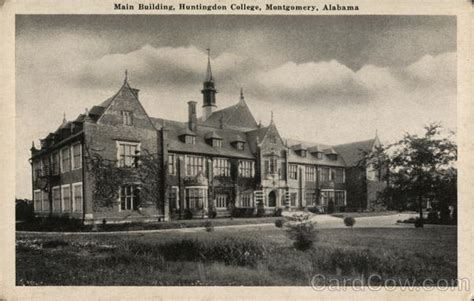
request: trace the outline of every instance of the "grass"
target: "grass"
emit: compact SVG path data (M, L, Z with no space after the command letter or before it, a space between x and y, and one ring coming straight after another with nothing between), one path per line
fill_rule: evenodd
M187 228L206 227L206 224L210 221L213 226L222 226L235 225L254 224L269 223L273 224L278 217L254 217L252 218L226 218L204 219L180 220L165 222L151 222L147 223L133 222L117 224L103 224L99 223L95 229L92 225L83 225L79 222L81 221L64 218L37 218L16 224L16 231L22 231L57 232L88 232L99 231L103 232L122 231L150 230L161 229L174 229Z
M191 233L180 232L121 235L36 236L29 234L17 235L16 279L17 285L270 285L309 285L312 276L318 273L333 277L354 279L376 272L386 278L415 280L419 284L425 279L456 279L457 272L456 227L442 227L421 229L410 228L350 229L326 229L318 231L318 241L310 250L303 252L295 249L283 230L272 226L236 229L217 229L213 232L202 231Z

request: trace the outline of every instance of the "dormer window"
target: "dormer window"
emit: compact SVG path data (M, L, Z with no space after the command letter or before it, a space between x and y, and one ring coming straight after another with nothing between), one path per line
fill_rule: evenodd
M185 128L178 133L178 135L183 142L187 144L195 144L196 140L195 138L196 136L193 131L192 132L189 128Z
M244 150L245 141L246 140L239 135L237 135L232 139L231 143L233 146L234 147L239 150Z
M325 153L329 159L334 160L334 161L338 159L338 154L335 150L334 148L330 148L330 149L325 150Z
M195 136L189 135L185 135L185 143L188 144L195 144Z
M221 148L222 146L222 139L217 133L213 132L210 132L205 135L206 142L207 141L212 147L217 148Z
M306 157L307 155L307 150L306 146L305 146L301 144L296 144L298 145L294 145L290 148L292 148L296 154L302 157Z
M317 159L322 159L323 157L323 156L322 152L318 152L314 155L316 155Z
M212 139L212 146L216 148L221 148L222 146L222 140L218 139Z
M127 111L121 111L122 117L123 125L131 126L133 124L132 113L133 112Z

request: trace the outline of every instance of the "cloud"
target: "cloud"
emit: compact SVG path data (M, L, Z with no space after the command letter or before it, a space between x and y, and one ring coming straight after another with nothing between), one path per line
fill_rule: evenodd
M86 85L99 85L115 83L118 75L122 75L125 69L128 69L132 81L143 87L162 85L170 86L195 85L203 81L205 73L207 61L207 54L203 51L192 45L185 47L160 47L156 48L149 45L146 45L136 50L125 54L109 54L97 59L85 63L78 74L81 84ZM223 81L234 77L233 75L238 74L245 62L243 58L235 54L224 52L212 60L213 75Z
M403 95L403 99L412 99L417 95L436 93L440 90L449 93L455 93L456 77L456 53L445 53L436 56L426 55L416 62L408 66L395 68L366 65L356 72L335 60L324 62L309 62L298 64L290 62L266 71L259 72L255 75L256 81L255 89L259 90L259 95L270 94L272 101L279 100L290 100L304 104L312 103L336 105L368 103L382 99L393 98Z

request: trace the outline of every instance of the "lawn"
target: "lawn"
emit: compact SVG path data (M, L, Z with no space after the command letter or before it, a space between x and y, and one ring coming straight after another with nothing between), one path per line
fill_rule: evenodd
M217 229L213 232L198 231L193 233L177 232L142 234L52 236L17 235L16 279L17 285L271 285L309 285L312 277L318 273L339 279L356 279L365 278L372 273L377 273L383 279L413 280L419 285L425 278L453 280L457 275L456 227L437 227L420 229L410 228L395 228L325 229L319 230L317 243L309 250L303 252L295 249L283 230L272 226L235 229Z

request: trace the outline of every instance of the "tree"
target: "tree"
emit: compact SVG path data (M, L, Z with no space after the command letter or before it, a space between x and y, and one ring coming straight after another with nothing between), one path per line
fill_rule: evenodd
M389 183L388 187L383 191L381 199L387 206L399 206L399 208L406 208L408 202L414 201L417 205L421 222L423 218L423 203L428 200L433 201L443 209L450 205L457 206L457 172L455 164L457 159L457 145L451 139L454 134L453 132L446 134L441 125L434 123L425 127L425 132L423 136L406 133L402 139L392 144L379 147L370 153L366 153L360 164L371 164L375 168L389 170L383 177Z

